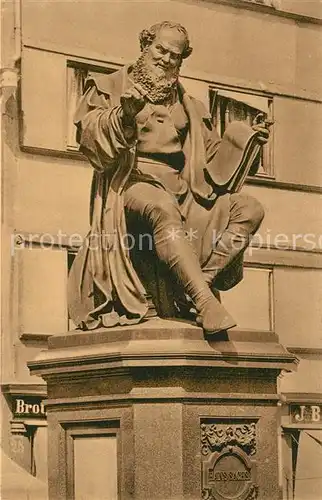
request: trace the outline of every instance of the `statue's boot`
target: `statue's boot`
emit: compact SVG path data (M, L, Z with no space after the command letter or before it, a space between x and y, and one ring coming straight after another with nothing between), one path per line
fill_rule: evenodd
M198 316L198 312L197 311L194 303L189 295L185 293L184 289L181 284L173 282L171 284L174 295L174 303L180 318L187 319L192 321L196 321ZM214 286L211 286L211 292L221 304L221 298L219 290L215 289Z
M230 225L224 232L216 244L207 263L203 268L204 279L211 288L212 286L221 290L226 289L222 284L225 270L232 267L233 263L240 255L244 253L250 242L250 235L247 230L239 226Z
M160 259L167 264L184 288L185 292L190 296L197 310L197 323L200 324L207 333L217 333L223 330L227 330L237 325L235 321L212 293L205 280L198 258L189 242L182 236L178 236L179 230L175 238L168 237L166 241L160 241L156 236L155 241L156 250Z
M230 221L228 226L214 246L210 257L203 269L205 279L209 286L222 290L230 288L223 286L223 272L234 265L234 262L242 256L260 225L264 216L264 212L260 203L254 198L244 195L236 194L231 196L232 203Z

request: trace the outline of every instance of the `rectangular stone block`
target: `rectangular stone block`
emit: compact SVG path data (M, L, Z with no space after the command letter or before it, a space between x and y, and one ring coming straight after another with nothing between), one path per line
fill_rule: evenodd
M134 410L135 474L135 498L142 500L159 500L182 498L183 493L182 430L182 404L136 404Z
M57 250L49 249L33 248L20 250L18 255L19 261L19 276L20 298L21 309L20 310L20 334L27 333L49 333L54 334L66 330L67 326L67 254L66 250Z

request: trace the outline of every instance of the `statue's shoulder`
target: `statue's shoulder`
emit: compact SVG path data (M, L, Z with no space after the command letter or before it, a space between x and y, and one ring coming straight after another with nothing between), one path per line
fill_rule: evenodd
M200 118L204 120L211 120L211 116L209 111L207 110L206 106L203 102L196 98L190 95L189 96L189 97L195 108Z
M107 74L94 72L96 73L89 72L85 84L85 90L91 87L95 86L99 92L109 96L120 93L123 86L125 75L126 69L124 67L114 72Z
M181 100L185 96L193 107L199 118L205 121L211 121L211 116L204 103L198 99L196 98L188 92L186 90L180 81L178 86L179 94L180 96L181 94Z

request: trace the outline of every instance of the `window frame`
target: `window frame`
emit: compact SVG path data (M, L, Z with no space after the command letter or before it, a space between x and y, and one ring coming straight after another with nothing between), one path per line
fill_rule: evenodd
M116 439L117 461L117 483L118 497L122 490L121 486L122 468L122 456L121 433L121 426L120 419L108 419L106 420L98 420L79 422L65 422L60 424L64 435L66 446L66 489L68 498L74 498L75 490L75 457L74 440L77 438L103 437L113 437Z
M107 63L106 64L87 61L76 58L66 60L66 101L67 103L65 116L66 124L66 136L65 151L68 153L79 153L79 147L76 141L76 128L73 122L73 116L76 110L77 104L75 103L74 109L70 109L70 95L71 87L70 83L72 80L71 75L71 71L79 70L85 73L92 72L106 74L110 74L121 68L121 64ZM86 82L87 75L85 75L82 84L82 91L78 97L78 101L83 93L85 80Z
M274 95L270 93L256 91L242 87L234 87L226 85L210 83L209 88L209 108L213 124L215 126L213 115L214 115L212 107L213 107L215 97L213 96L216 92L225 91L233 94L236 93L236 101L238 101L238 94L248 95L267 100L267 103L269 111L268 118L274 122ZM276 178L274 166L274 126L270 130L270 136L269 143L263 147L264 163L263 172L258 172L253 175L249 175L246 179L259 179L257 178L272 180ZM217 130L219 134L218 128Z

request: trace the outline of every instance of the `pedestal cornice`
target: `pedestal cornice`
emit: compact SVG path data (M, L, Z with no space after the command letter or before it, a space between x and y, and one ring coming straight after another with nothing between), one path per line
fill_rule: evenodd
M32 374L40 375L46 380L55 376L76 378L96 374L108 376L121 376L136 370L162 370L166 368L179 368L189 370L194 368L203 369L256 369L280 371L284 370L291 371L296 369L297 359L295 355L290 353L279 343L275 334L270 332L233 331L226 334L205 338L202 329L191 324L173 320L152 319L139 325L97 330L89 332L77 331L51 337L48 342L48 350L40 353L35 360L27 363Z

